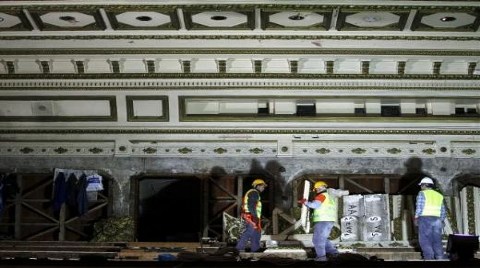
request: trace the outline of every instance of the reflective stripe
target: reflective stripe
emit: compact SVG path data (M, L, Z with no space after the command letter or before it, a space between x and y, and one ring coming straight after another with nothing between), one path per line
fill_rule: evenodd
M313 216L313 222L326 221L336 221L337 219L337 209L335 199L330 197L330 196L327 192L323 192L325 193L321 193L325 196L325 200L322 203L320 207L318 209L314 209Z
M430 189L429 189L421 191L424 193L425 199L425 204L422 212L419 216L435 216L440 217L441 213L441 209L443 202L444 197L439 193L437 191Z
M258 193L258 200L255 206L256 210L256 215L260 220L262 210L262 206L261 199L260 195L256 189L251 189L245 193L243 200L242 208L244 213L252 213L252 211L249 211L248 204L248 199L251 192L254 191Z

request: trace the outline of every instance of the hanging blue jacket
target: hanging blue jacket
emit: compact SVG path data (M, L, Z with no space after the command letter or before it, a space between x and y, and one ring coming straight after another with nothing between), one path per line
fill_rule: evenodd
M65 175L63 172L59 172L57 176L54 180L54 189L53 206L53 210L55 214L59 214L62 204L64 204L68 197L67 192L67 187Z

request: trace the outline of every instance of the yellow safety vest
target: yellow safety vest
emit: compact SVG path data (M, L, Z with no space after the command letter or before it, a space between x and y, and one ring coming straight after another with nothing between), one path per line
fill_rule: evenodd
M337 219L337 209L335 199L330 197L330 196L326 191L322 194L325 196L325 200L323 201L321 205L318 209L314 209L313 216L313 222L327 221L331 221L335 222Z
M443 202L444 197L439 193L437 191L430 189L429 189L421 191L424 193L425 199L425 204L423 210L420 215L421 216L433 216L440 217L441 213L441 209Z
M255 206L256 210L256 215L260 220L262 210L262 206L261 199L260 195L256 189L249 189L251 190L247 191L245 195L244 195L242 207L244 213L255 213L251 211L249 211L248 204L248 200L249 196L252 191L256 191L258 194L258 200Z

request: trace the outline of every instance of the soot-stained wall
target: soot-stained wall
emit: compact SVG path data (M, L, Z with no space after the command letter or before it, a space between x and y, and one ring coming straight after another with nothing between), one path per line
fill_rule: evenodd
M83 169L96 169L100 173L111 178L109 185L112 198L112 209L114 216L133 215L134 209L131 201L135 198L131 188L131 180L142 175L166 176L187 175L208 175L214 172L217 177L219 173L230 174L253 174L267 177L275 183L275 206L281 208L289 207L291 203L291 182L296 179L305 175L314 174L377 174L396 175L417 178L418 174L431 176L438 182L441 189L447 194L452 194L452 184L457 178L468 179L470 183L477 183L475 178L480 178L480 159L430 158L423 159L417 158L293 158L285 157L269 158L167 158L96 157L74 158L53 157L49 158L20 157L1 157L0 162L0 171L5 172L30 173L53 173L54 168Z

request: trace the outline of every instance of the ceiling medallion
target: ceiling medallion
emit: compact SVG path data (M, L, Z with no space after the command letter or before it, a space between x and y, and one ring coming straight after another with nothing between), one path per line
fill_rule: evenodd
M305 19L305 17L299 14L294 15L290 16L289 15L288 19L296 21L303 20Z
M76 23L79 21L77 20L76 19L76 18L72 16L60 16L59 19L70 23Z
M363 16L363 21L368 22L376 22L381 21L381 17L375 16L365 16L364 18Z
M216 15L214 16L213 16L209 19L217 21L226 20L227 18L226 16Z
M445 17L440 18L441 21L444 22L451 22L457 20L455 17L447 16Z
M139 16L135 18L137 19L136 20L145 22L146 21L151 21L152 19L152 17L148 16Z

